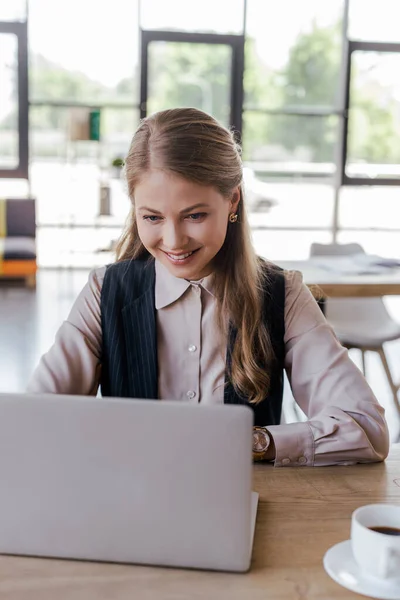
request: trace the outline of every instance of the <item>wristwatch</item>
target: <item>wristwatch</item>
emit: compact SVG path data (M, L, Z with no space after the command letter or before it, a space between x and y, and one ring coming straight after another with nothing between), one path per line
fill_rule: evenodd
M253 460L261 460L265 457L265 453L266 453L270 445L271 439L270 435L268 431L265 427L255 426L253 429Z

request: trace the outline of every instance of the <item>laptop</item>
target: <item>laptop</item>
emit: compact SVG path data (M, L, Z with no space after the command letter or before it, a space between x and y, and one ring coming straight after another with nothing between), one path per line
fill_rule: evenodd
M250 568L258 496L251 492L252 476L252 436L253 414L249 407L220 405L212 406L187 404L175 401L160 401L57 395L0 394L0 553L243 572Z

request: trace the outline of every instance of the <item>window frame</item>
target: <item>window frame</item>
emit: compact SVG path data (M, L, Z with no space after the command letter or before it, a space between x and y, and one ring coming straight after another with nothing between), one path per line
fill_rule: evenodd
M209 45L218 44L230 46L232 50L231 73L230 108L230 125L240 136L242 131L243 95L244 57L245 36L238 34L231 35L223 34L201 33L193 33L176 31L150 30L140 29L141 44L140 63L140 119L145 118L147 114L149 45L153 42L163 41L167 42L203 44Z
M371 42L348 40L348 47L345 74L345 89L344 94L345 102L345 106L343 122L343 132L341 152L341 186L400 186L400 178L384 177L375 178L361 177L352 177L346 174L346 169L348 157L349 133L349 124L351 96L352 54L357 51L387 53L400 53L400 43L376 42Z
M18 166L14 168L5 168L0 166L0 178L10 178L29 179L29 124L28 111L29 107L28 100L28 52L27 29L27 21L23 22L0 22L0 34L14 34L17 39L17 70L18 92Z

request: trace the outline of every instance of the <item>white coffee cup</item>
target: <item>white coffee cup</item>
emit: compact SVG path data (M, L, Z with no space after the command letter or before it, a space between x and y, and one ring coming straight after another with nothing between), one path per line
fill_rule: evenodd
M357 509L352 513L351 532L351 544L354 557L360 568L368 575L383 579L400 579L400 536L376 531L370 528L385 528L400 529L400 506L381 504L370 504Z

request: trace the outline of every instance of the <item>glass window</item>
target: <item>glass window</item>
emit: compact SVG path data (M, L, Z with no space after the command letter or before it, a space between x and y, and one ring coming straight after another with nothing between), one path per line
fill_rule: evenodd
M268 114L246 111L243 120L243 159L258 171L262 171L265 176L278 174L290 177L301 175L307 175L312 177L331 176L335 173L334 157L337 138L338 120L337 116L320 117Z
M243 33L243 15L244 9L243 0L204 0L200 2L194 2L178 0L141 0L141 27L145 29L158 30L156 29L167 30L201 32L210 32L222 34L230 33L237 34Z
M252 181L246 172L244 177L246 194L245 201L249 215L250 224L255 231L263 231L265 236L269 237L269 231L262 228L276 228L280 229L291 228L324 228L329 229L332 219L334 194L333 187L327 184L308 182L283 182L272 178L262 179L260 175L253 172L252 177L256 179Z
M91 268L112 262L115 258L112 252L113 244L119 237L123 228L119 227L112 228L108 227L104 228L100 227L81 227L77 228L71 227L58 228L50 227L42 227L38 229L37 236L38 262L41 267L60 267Z
M32 160L66 159L68 150L67 144L68 138L68 109L49 106L32 106L30 109L30 154Z
M28 181L24 179L14 178L0 178L0 198L15 197L25 197L29 195Z
M349 122L349 138L346 172L348 176L355 176L375 178L396 177L400 178L400 83L398 77L400 70L400 53L382 53L363 51L354 51L352 55L351 86Z
M391 229L395 230L400 228L400 212L399 191L397 187L387 186L342 186L340 193L340 208L339 213L340 221L339 223L341 228L362 228Z
M137 2L130 0L117 0L94 3L90 0L71 0L60 7L59 3L46 0L30 0L29 26L30 62L30 100L45 100L74 101L86 103L119 102L138 103L138 55L139 51L138 32Z
M168 108L176 107L193 106L211 114L227 127L229 125L230 109L231 79L232 49L229 45L196 43L170 42L161 41L149 43L148 70L148 95L147 110L148 114Z
M398 0L350 0L349 11L349 39L359 40L385 42L400 42L400 30L399 26L400 12L400 5Z
M100 143L92 141L70 141L69 130L71 113L70 109L51 106L34 106L30 108L31 154L33 160L75 160L81 158L85 161L95 162L101 166L108 167L113 159L119 157L124 158L128 151L131 139L139 121L138 111L134 109L116 108L101 108L100 125L100 131L101 139Z
M13 169L18 167L19 163L19 156L18 113L18 81L17 77L18 59L18 42L17 38L14 34L0 33L0 168L7 169Z
M344 6L343 0L332 0L328 3L317 0L282 0L278 2L271 0L248 0L246 35L247 39L245 62L245 107L250 108L268 108L306 106L332 107L338 104L339 77L342 49L342 22Z
M327 244L332 242L332 237L329 231L301 231L281 230L279 231L253 231L252 237L257 254L272 261L287 260L304 260L309 257L311 244L315 242Z
M103 162L108 167L112 166L112 161L116 158L125 158L128 152L133 135L139 123L139 111L132 109L110 108L106 108L101 110L101 142Z
M31 177L32 191L38 200L38 223L43 224L68 223L72 224L93 223L99 212L100 186L105 182L111 189L112 215L125 217L128 207L121 172L114 168L112 163L115 158L124 158L127 154L132 137L139 121L139 112L133 109L111 108L101 109L101 142L89 141L70 141L69 136L70 109L50 106L31 107L30 121L31 125Z
M4 0L4 1L0 3L0 21L22 21L26 20L26 0L13 0L8 2Z
M359 243L368 254L375 254L381 256L392 258L400 258L399 245L399 232L393 232L353 231L340 231L338 235L338 243Z
M337 240L341 243L357 242L361 244L367 253L390 257L400 257L399 233L400 213L399 192L397 187L387 186L343 186L340 191L339 222L340 229Z

